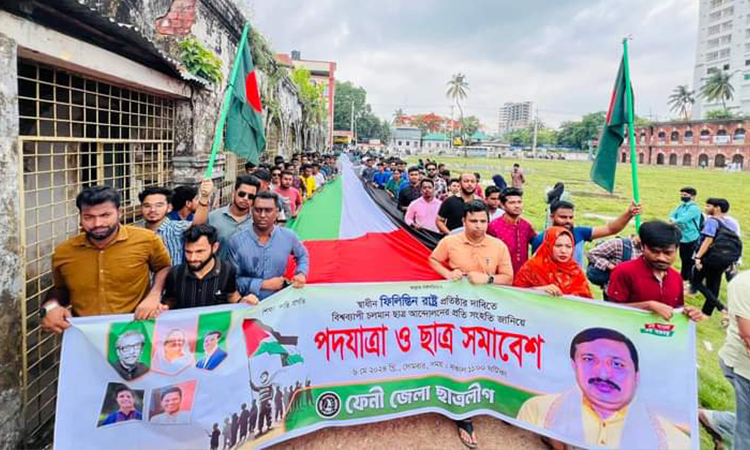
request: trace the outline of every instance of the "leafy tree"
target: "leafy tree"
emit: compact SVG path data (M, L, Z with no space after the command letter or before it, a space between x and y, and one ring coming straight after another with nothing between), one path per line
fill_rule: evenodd
M460 117L458 122L461 126L460 134L462 139L460 140L465 143L470 135L466 133L463 110L461 105L461 101L465 100L468 96L469 85L464 74L459 72L453 75L447 84L446 96L455 103L459 110Z
M710 75L701 89L700 95L704 98L711 102L721 101L722 108L725 112L729 112L726 105L726 100L732 100L734 95L734 88L731 83L731 78L733 73L722 71L716 71Z
M427 114L418 114L412 118L411 123L422 131L422 134L433 133L438 132L443 129L445 122L444 118L431 112Z
M404 110L402 108L398 108L394 113L393 118L393 125L398 126L402 125L404 120L405 116Z
M368 106L366 102L366 89L356 86L352 83L348 81L344 82L337 81L334 99L334 130L349 130L351 126L352 116L352 109L354 112L354 120L356 121L368 113Z
M322 97L324 86L311 83L310 73L307 69L299 67L294 69L292 73L292 79L298 89L300 97L305 105L308 107L306 115L304 119L311 126L322 124L325 120L326 116L326 109Z
M685 121L689 119L689 110L695 102L694 93L687 85L678 85L673 91L673 92L669 97L668 103L672 112L679 113Z
M706 119L731 119L737 117L733 112L726 110L712 110L707 112L706 113Z
M463 141L469 145L471 144L471 138L481 127L481 123L477 117L473 116L469 116L462 119L461 124L462 133L464 137Z

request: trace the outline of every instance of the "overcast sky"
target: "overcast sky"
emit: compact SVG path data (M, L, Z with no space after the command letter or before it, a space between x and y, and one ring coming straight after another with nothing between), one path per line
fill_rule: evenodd
M555 126L565 120L575 120L585 113L606 109L622 51L621 38L630 34L631 71L638 115L663 119L670 115L666 102L671 90L679 84L692 84L698 26L698 0L528 0L522 1L500 0L303 0L236 0L249 3L253 13L253 23L271 42L276 51L287 53L294 49L300 50L304 59L332 60L338 64L336 79L352 82L365 88L375 113L390 120L399 106L409 114L433 112L450 116L449 101L445 98L446 83L454 72L466 73L470 89L464 113L477 115L489 131L497 131L498 107L505 102L532 100L537 105L542 122Z

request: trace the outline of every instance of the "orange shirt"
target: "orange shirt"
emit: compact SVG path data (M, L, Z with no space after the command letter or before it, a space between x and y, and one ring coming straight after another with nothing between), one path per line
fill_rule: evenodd
M466 273L473 271L490 275L505 274L513 278L513 270L510 255L506 245L500 240L487 235L478 243L471 243L466 236L465 231L461 233L444 237L432 253L431 257L453 269L458 269Z
M165 246L157 234L150 230L129 226L120 226L115 239L106 247L100 250L91 244L84 232L58 245L52 258L53 280L55 288L67 288L74 316L87 316L126 313L132 313L149 290L151 273L170 266L170 258Z

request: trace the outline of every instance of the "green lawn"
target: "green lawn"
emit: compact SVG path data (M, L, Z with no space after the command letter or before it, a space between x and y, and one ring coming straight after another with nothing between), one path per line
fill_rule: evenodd
M492 174L499 173L510 183L510 173L513 163L519 162L526 177L524 216L539 230L543 227L545 212L544 192L558 181L564 182L576 205L576 224L594 226L604 224L604 219L586 215L615 216L624 212L632 197L630 164L619 164L615 194L611 196L602 189L590 182L589 176L590 164L585 162L470 158L444 157L430 157L444 163L456 175L462 171L480 172L483 186L487 186ZM722 170L698 169L658 166L641 166L639 170L641 198L644 220L665 219L679 203L679 188L690 185L698 190L699 205L708 197L724 197L732 204L729 214L746 227L743 238L745 249L750 248L750 172L728 173ZM699 386L699 402L702 407L714 409L734 409L733 391L722 375L717 360L717 353L724 340L725 332L720 325L720 316L717 312L710 320L697 324L697 350ZM713 448L708 436L702 432L701 439L701 448ZM688 303L701 307L703 296L688 297ZM743 269L750 269L750 257L745 256ZM726 303L726 287L724 282L720 299ZM623 233L635 233L634 221ZM417 157L411 157L408 162L415 162ZM601 298L601 292L596 292L597 297Z

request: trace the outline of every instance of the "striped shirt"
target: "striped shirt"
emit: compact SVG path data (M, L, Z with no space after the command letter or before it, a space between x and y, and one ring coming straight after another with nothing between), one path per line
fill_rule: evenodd
M165 283L163 301L172 309L182 309L186 308L210 306L229 303L229 295L237 291L235 269L233 265L217 258L213 269L201 279L197 278L193 272L185 264L172 267Z
M173 267L182 264L184 260L184 233L192 224L192 222L186 221L175 221L165 217L162 223L156 231L156 234L161 238L165 245L170 256Z

